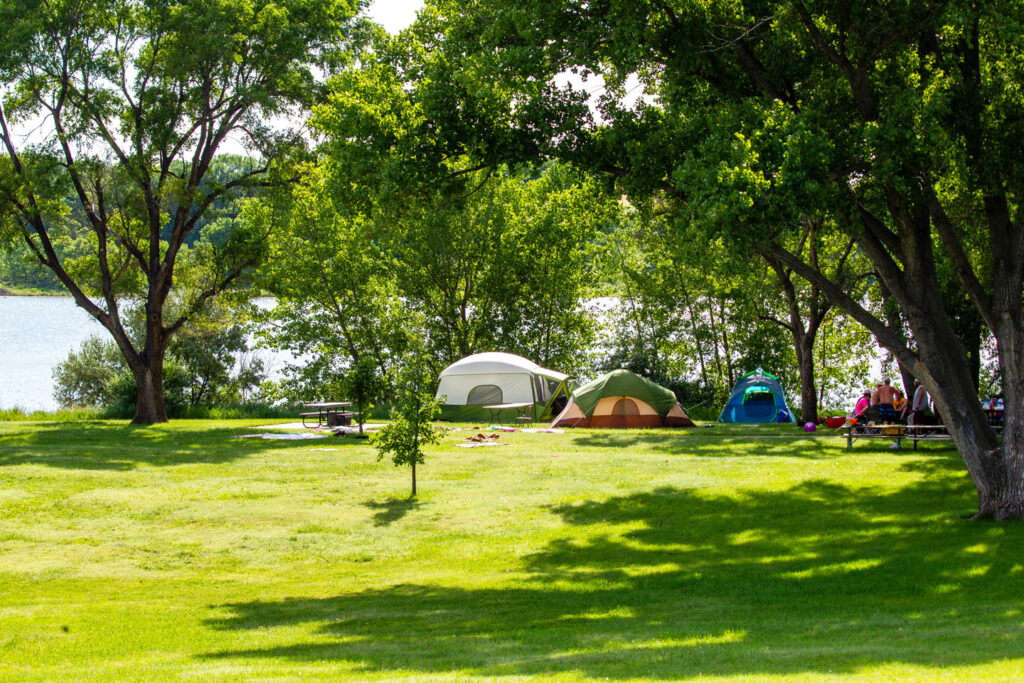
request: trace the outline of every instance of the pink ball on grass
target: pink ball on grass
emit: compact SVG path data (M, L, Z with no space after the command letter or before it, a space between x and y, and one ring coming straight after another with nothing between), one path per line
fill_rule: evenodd
M804 424L803 428L805 432L816 432L816 424L812 422L808 422Z

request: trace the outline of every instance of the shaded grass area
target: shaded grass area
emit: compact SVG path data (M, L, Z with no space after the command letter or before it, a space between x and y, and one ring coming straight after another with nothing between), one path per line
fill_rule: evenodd
M849 454L838 437L788 438L795 431L690 430L501 435L506 448L456 449L468 432L450 433L419 470L421 496L407 497L408 472L377 461L366 442L336 438L297 442L232 439L252 423L181 422L149 429L99 422L76 425L11 423L0 426L0 678L234 679L255 677L447 680L548 677L559 680L711 678L757 680L1014 678L1024 671L1022 525L968 522L976 498L954 452L945 444L922 444L919 451L889 451L887 442L860 444Z

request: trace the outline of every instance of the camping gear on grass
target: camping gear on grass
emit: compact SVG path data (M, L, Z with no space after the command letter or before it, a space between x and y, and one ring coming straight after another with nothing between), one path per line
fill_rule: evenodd
M734 387L727 403L717 421L724 423L767 423L782 422L795 423L796 420L786 402L783 388L778 378L760 369L746 374L739 378Z
M442 400L441 418L450 421L491 421L507 415L494 415L483 406L530 403L532 407L528 411L534 420L544 419L567 402L571 388L567 386L568 376L559 372L543 368L527 359L513 354L497 352L487 352L469 356L454 363L441 372L436 397ZM508 416L515 417L519 409L509 409Z
M651 381L624 369L619 369L608 373L574 390L567 406L552 422L550 427L632 428L649 427L681 427L694 425L677 401L673 392Z

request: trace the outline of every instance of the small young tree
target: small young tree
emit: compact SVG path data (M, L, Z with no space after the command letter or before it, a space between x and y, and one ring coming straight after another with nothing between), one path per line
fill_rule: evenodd
M440 402L434 398L432 390L433 377L424 361L416 360L404 368L399 378L396 403L392 410L393 423L382 428L374 438L378 461L390 454L395 467L409 465L412 471L412 496L416 496L416 466L424 462L423 446L439 442L439 432L432 426L432 421L440 411Z

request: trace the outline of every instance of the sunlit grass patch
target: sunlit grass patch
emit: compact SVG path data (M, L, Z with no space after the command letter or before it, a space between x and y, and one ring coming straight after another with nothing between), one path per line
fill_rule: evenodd
M115 422L1 424L0 437L0 677L6 679L207 679L273 678L461 680L469 678L670 679L1005 679L1024 669L1020 547L1024 528L966 521L975 496L953 450L930 444L916 453L863 447L847 454L844 440L824 435L806 438L780 428L745 434L740 428L547 434L502 433L500 448L455 448L470 432L452 432L431 452L419 473L420 496L408 497L409 472L378 461L370 443L342 438L302 442L237 439L260 421L183 421L146 429Z

